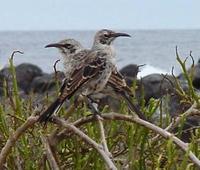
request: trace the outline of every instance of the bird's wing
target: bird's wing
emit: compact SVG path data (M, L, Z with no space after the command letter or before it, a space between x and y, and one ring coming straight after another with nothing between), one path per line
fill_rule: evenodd
M119 94L124 98L128 105L130 110L135 112L139 117L145 120L147 120L145 115L142 111L141 113L139 106L134 104L131 99L131 98L133 95L133 94L130 88L128 87L124 78L117 70L116 68L115 71L113 71L108 81L108 85L109 85Z
M120 92L121 91L123 91L127 93L131 96L133 95L132 91L131 90L128 86L124 78L121 74L121 73L116 70L118 69L115 69L112 73L108 81L108 85L110 85L116 90Z
M82 50L77 53L73 55L73 59L80 62L81 61L85 61L88 57L91 52L91 50L85 49L83 50Z
M87 56L85 60L78 65L77 68L75 68L74 72L71 73L70 78L65 80L60 90L60 97L59 95L60 100L65 100L63 99L69 98L84 84L88 82L90 79L94 77L100 73L105 69L106 63L105 53L102 53L98 51L91 51Z

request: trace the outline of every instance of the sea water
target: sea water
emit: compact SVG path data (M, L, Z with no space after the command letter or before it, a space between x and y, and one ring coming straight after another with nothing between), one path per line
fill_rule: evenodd
M188 57L191 51L196 63L198 61L200 54L200 30L124 30L122 31L128 33L132 36L131 38L123 37L118 38L114 43L117 55L117 64L119 69L128 64L146 64L146 66L142 67L139 76L144 76L153 73L170 73L173 66L177 75L182 71L176 59L175 47L178 46L178 51L182 59ZM44 72L48 73L53 72L53 66L56 60L61 59L61 57L56 48L43 48L50 43L54 43L67 38L74 38L82 43L87 48L91 48L95 31L5 31L0 33L0 69L8 65L8 60L11 54L15 50L19 50L25 53L23 54L16 54L14 61L15 65L26 62L35 64L42 68ZM187 63L188 68L191 64L191 58L188 58ZM58 65L58 69L62 70L62 60Z

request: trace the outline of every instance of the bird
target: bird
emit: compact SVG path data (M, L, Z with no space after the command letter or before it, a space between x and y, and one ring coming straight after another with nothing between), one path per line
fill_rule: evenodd
M76 41L75 39L69 38L60 41L56 43L52 43L45 46L45 48L56 47L59 51L63 58L63 62L65 78L67 79L69 78L71 73L75 70L78 65L79 67L80 62L82 62L85 58L89 51L84 49L80 42ZM78 55L75 55L76 54Z
M123 77L119 71L115 67L113 70L106 86L100 93L94 95L90 95L94 102L95 101L100 99L106 95L109 95L113 97L118 99L120 95L127 103L131 111L133 111L137 113L140 118L145 119L147 119L146 118L139 108L133 104L131 97L133 97L133 93L132 91L127 84L124 77ZM76 68L78 64L87 58L87 54L90 50L89 49L85 49L81 44L81 43L73 39L66 39L56 43L47 45L46 47L55 47L59 49L64 60L64 68ZM95 43L94 44L92 48L94 49L98 49L99 45ZM83 54L79 56L81 57L77 57L77 55L72 55L76 53ZM69 69L65 69L65 72L68 72ZM73 51L73 54L68 52ZM72 49L76 49L77 50L70 50ZM68 67L65 66L68 65Z
M38 121L41 122L46 122L50 119L52 114L57 113L66 99L70 100L69 99L76 93L83 95L88 97L103 90L112 72L116 67L115 59L115 54L113 50L112 43L117 37L123 36L130 37L130 35L125 33L120 33L112 31L113 30L102 29L95 34L94 41L94 46L96 45L97 47L90 50L87 54L86 59L78 64L74 71L70 71L70 76L65 79L63 84L60 90L60 94L56 100L39 116ZM75 53L73 57L79 57L79 53Z

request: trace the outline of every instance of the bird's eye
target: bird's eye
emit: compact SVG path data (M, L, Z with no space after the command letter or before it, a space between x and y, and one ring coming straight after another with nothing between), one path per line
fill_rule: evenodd
M109 38L109 35L108 34L104 34L104 36L105 38Z
M72 46L73 45L67 43L63 45L67 48L71 48Z

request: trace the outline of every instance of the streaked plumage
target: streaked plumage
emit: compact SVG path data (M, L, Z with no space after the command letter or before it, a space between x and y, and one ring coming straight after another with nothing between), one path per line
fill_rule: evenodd
M132 101L131 96L132 98L133 94L131 90L126 83L125 79L117 69L115 66L115 69L113 69L112 73L105 88L99 93L96 93L90 96L95 100L98 100L105 96L105 95L109 95L113 97L118 99L121 96L127 103L130 109L131 110L136 112L141 118L145 119L145 116L141 113L140 109L133 104ZM65 61L64 66L66 66L65 62L66 63L67 62L70 68L78 68L80 64L82 64L90 57L88 54L91 50L84 49L82 45L74 39L72 42L70 38L70 43L67 38L66 40L60 41L63 42L69 42L73 47L73 43L75 45L77 50L74 53L74 55L68 53L62 53L64 60ZM79 44L79 49L76 47L78 47L77 44ZM65 71L66 72L67 72L66 68Z
M96 43L107 48L101 48L89 50L87 53L84 62L83 60L74 67L73 66L73 71L69 71L69 75L63 84L61 88L60 94L58 98L43 112L39 118L39 122L44 122L48 121L51 115L59 110L63 103L66 99L70 99L74 94L76 92L86 96L93 95L102 91L107 83L108 80L112 72L115 68L115 60L113 59L116 55L113 55L111 47L110 47L112 42L116 37L121 36L129 36L128 34L122 33L116 33L112 31L108 30L102 30L97 32L95 36L94 44ZM80 55L78 51L74 56L75 57ZM101 39L107 39L102 41ZM50 48L50 45L46 46Z

